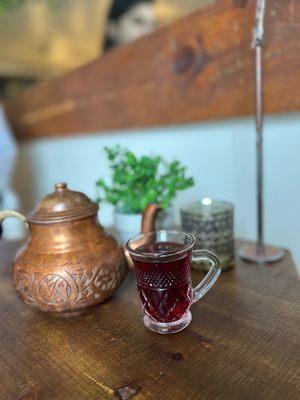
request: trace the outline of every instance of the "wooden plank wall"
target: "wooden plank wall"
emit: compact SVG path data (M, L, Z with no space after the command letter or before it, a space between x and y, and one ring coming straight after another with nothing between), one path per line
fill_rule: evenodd
M253 114L253 52L250 47L251 36L254 14L254 0L221 0L171 24L136 42L115 50L96 60L57 79L33 88L6 104L6 111L18 140L26 139L128 128L185 123ZM267 113L273 113L300 110L300 2L293 0L267 0L265 55L265 103Z

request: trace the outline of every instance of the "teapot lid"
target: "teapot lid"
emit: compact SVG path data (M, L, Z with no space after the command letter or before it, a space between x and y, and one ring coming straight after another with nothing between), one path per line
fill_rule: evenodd
M45 224L61 222L67 222L76 220L93 215L97 212L98 206L94 203L83 193L69 190L66 183L57 183L55 186L55 191L44 198L31 213L27 216L27 220L34 223Z

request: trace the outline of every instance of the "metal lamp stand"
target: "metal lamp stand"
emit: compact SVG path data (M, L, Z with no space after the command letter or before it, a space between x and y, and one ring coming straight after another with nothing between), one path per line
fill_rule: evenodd
M247 246L241 249L239 253L240 257L248 261L259 263L275 262L279 260L284 256L284 252L280 249L264 245L264 204L263 181L263 117L264 113L263 106L263 50L264 28L265 0L257 0L256 7L256 19L254 28L252 45L255 50L255 71L256 113L256 169L257 191L257 244Z

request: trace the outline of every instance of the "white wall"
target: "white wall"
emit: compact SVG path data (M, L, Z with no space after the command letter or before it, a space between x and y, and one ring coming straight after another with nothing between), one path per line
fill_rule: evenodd
M108 178L109 172L102 147L118 143L128 147L139 154L146 153L160 154L168 159L177 158L188 166L190 174L195 177L196 183L195 187L179 195L175 204L177 208L189 201L207 196L231 201L235 206L235 221L236 237L255 239L255 143L254 124L252 119L241 120L176 127L161 128L131 132L85 135L72 138L44 140L22 143L16 173L15 186L20 194L24 210L28 211L46 194L52 191L54 183L61 181L67 181L70 188L84 192L92 198L96 198L95 181L100 177ZM267 242L291 249L298 266L300 263L300 115L269 117L266 121L265 142L265 233ZM112 215L110 206L103 206L101 212L102 223L109 226L112 222Z

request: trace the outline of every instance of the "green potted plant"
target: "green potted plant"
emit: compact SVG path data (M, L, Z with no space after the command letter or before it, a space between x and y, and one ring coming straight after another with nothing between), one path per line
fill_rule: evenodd
M158 229L168 228L172 223L172 216L169 211L172 203L178 191L182 191L189 187L193 186L194 182L193 177L186 177L186 168L177 160L170 162L165 161L162 157L158 156L151 157L146 155L138 157L132 152L119 146L106 147L105 150L112 173L111 183L107 183L103 179L99 179L96 183L99 195L97 201L111 203L114 207L114 219L119 238L122 243L126 242L130 237L136 235L140 232L141 218L144 208L150 203L160 204L165 211L161 213L158 223Z

